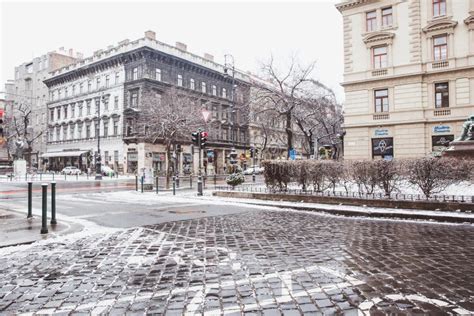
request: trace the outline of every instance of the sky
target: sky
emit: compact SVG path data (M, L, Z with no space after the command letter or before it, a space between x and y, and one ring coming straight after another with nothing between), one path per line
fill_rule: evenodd
M316 60L316 67L313 77L327 85L335 91L339 101L343 102L343 90L340 86L343 72L343 37L342 18L334 6L339 0L271 1L264 0L256 1L241 0L201 1L196 0L180 1L90 1L65 0L54 2L17 0L13 1L0 0L0 91L4 91L4 82L14 77L14 67L46 53L63 47L83 53L86 58L96 51L125 39L135 40L143 37L146 30L155 30L157 40L173 45L178 41L187 44L188 51L201 56L205 53L213 54L216 62L223 62L225 54L233 54L236 68L258 74L261 63L272 57L282 65L295 55L303 66Z

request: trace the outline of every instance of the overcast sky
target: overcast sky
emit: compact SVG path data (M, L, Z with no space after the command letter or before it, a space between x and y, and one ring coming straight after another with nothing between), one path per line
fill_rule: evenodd
M83 53L86 57L96 50L105 48L127 38L133 40L143 37L146 30L156 31L157 40L173 45L177 41L187 44L189 51L202 56L206 52L214 55L217 62L223 62L223 55L229 53L234 56L237 68L258 73L259 63L273 54L276 60L283 61L296 54L304 65L316 59L316 69L314 77L335 90L339 100L343 102L343 91L339 84L342 80L343 66L343 49L342 18L334 6L339 0L287 1L228 1L224 0L211 2L195 1L159 1L131 2L99 1L95 2L77 1L46 2L42 1L10 1L0 0L1 20L0 58L1 62L0 91L4 91L4 82L14 77L14 67L43 54L61 47L70 48Z

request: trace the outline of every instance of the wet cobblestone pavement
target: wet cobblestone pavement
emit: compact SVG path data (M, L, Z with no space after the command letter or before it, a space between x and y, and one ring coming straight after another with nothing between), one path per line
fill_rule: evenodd
M4 255L0 258L0 313L6 314L27 312L69 314L106 314L227 315L277 315L366 314L381 315L393 313L410 315L443 314L473 314L474 308L474 227L331 217L304 213L263 211L224 216L210 217L125 230L81 238L68 242L57 241L33 245Z

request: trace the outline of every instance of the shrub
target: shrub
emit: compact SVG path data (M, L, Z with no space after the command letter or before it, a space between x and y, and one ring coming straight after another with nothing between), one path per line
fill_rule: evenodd
M229 175L226 179L227 184L232 186L232 188L235 188L235 186L239 185L245 182L245 178L242 172L237 172Z
M386 197L390 198L391 193L397 189L398 189L400 182L402 178L402 171L401 164L396 161L392 160L374 160L374 169L375 167L377 185L384 191Z
M314 191L321 192L327 189L327 185L325 171L323 167L323 165L321 161L313 161L309 164L308 169L309 175L308 180L312 183Z
M359 193L365 192L369 194L373 193L377 184L377 171L376 164L372 161L353 161L351 164L351 176L354 182L358 184Z
M268 188L272 190L287 191L288 184L291 180L291 174L289 169L290 165L290 162L282 161L264 161L262 164L264 168L264 172L265 182Z

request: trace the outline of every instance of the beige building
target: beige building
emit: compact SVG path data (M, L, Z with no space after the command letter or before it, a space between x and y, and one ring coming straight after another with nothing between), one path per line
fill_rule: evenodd
M343 16L344 32L344 80L342 84L345 90L345 155L346 159L399 158L422 156L437 152L460 134L462 123L469 115L474 114L474 0L345 0L336 6Z

